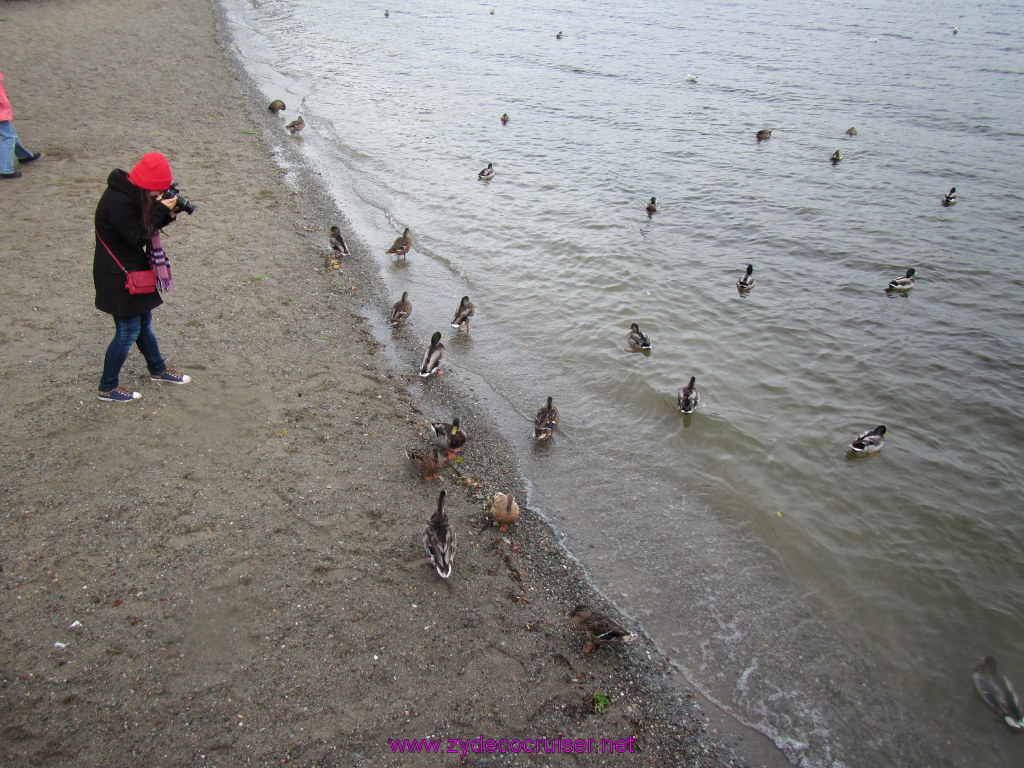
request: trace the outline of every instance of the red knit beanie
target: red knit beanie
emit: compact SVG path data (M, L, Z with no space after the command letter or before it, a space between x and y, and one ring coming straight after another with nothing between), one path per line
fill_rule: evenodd
M144 190L161 191L168 189L172 182L173 178L169 164L164 155L159 152L151 152L144 155L128 174L129 181Z

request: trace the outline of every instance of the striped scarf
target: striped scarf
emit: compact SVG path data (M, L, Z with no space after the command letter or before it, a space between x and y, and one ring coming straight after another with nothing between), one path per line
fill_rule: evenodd
M152 238L151 247L147 249L147 253L151 267L156 275L157 279L158 285L162 291L173 291L174 289L169 260L162 247L161 239L159 230L154 233Z

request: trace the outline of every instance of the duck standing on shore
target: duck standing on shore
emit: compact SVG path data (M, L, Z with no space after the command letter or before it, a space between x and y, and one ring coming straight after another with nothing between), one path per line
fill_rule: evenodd
M1024 713L1019 699L1010 681L1005 676L998 674L996 661L992 656L987 656L974 668L973 679L976 690L984 702L1003 718L1007 725L1015 730L1024 730Z
M914 287L916 270L913 268L909 268L904 277L895 278L889 282L886 291L908 292Z
M404 258L411 248L413 243L409 228L405 227L403 234L396 238L391 246L386 252L386 254Z
M742 292L750 291L755 283L755 279L753 276L753 265L748 265L744 274L737 281L737 288Z
M329 237L334 257L339 258L345 256L349 256L349 251L338 226L332 226L329 231Z
M700 397L699 393L695 386L695 377L691 376L688 384L677 394L677 406L683 414L692 414L699 403Z
M442 336L440 332L435 332L432 336L430 345L424 355L419 371L419 376L424 377L428 377L432 374L443 374L440 366L445 356L445 348L441 341Z
M876 454L881 450L884 445L884 437L887 430L883 424L862 434L853 441L850 445L850 449L853 453L860 454Z
M486 167L478 173L478 179L480 180L489 181L494 177L495 173L492 163L488 163Z
M499 523L499 530L506 531L509 529L509 525L518 519L520 512L520 508L513 495L499 492L495 494L491 509L492 518Z
M581 634L589 641L583 652L586 656L601 644L632 642L638 639L638 635L629 632L613 619L584 605L579 605L574 608L569 617L568 624L571 629Z
M457 543L457 536L450 524L444 505L446 497L446 491L442 490L439 495L437 508L431 517L425 530L422 539L424 548L440 578L447 579L451 575L453 562L456 553Z
M654 213L658 212L659 208L656 198L652 196L646 206L646 211L649 217L650 218Z
M628 335L628 344L635 350L651 350L651 342L648 336L640 330L638 324L634 322L630 327L630 331Z
M399 301L394 304L392 309L390 322L392 326L398 326L406 323L411 314L412 307L411 302L408 298L408 291L404 291Z
M295 135L302 131L306 125L303 118L300 114L295 120L286 125L286 129L293 135Z
M475 314L475 305L470 301L468 296L463 296L450 324L453 328L460 329L464 328L468 333L470 330L470 321Z
M941 201L943 206L949 207L957 204L958 200L956 188L952 187L943 197Z
M280 99L276 99L271 101L267 108L273 113L277 114L282 111L286 111L286 106L284 102Z
M456 417L451 423L433 422L430 426L435 442L440 448L444 448L449 459L454 459L456 454L461 451L468 440L468 436L461 428L460 418Z
M444 455L436 445L429 449L423 448L418 448L408 449L406 452L407 457L420 472L423 479L428 481L437 478L440 471L444 468L445 459Z
M534 438L537 440L543 440L551 437L559 422L559 412L556 406L553 405L553 398L549 396L544 406L539 409L534 418Z

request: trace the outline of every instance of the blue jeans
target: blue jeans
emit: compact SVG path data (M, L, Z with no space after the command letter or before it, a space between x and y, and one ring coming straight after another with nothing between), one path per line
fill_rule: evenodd
M145 358L150 375L158 375L164 372L167 366L160 353L156 338L151 327L152 312L148 311L143 314L123 317L114 317L115 327L115 335L108 348L105 355L103 371L99 387L99 392L107 392L119 386L119 374L133 344L137 345Z
M16 156L19 160L30 158L33 154L22 145L11 121L0 121L0 173L10 174L14 172L14 161Z

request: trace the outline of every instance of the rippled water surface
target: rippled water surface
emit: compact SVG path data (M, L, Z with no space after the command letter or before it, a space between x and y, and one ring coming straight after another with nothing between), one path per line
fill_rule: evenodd
M1021 467L1024 342L1019 271L1024 215L1020 170L1024 164L1024 25L1015 3L822 2L638 3L569 0L547 10L534 3L405 2L384 18L382 5L336 0L224 0L241 56L268 99L281 98L310 125L299 139L304 158L321 170L353 234L376 259L393 293L410 292L418 348L439 328L445 332L452 376L489 403L532 487L531 503L548 515L605 593L645 626L693 684L805 765L1020 765L1020 745L972 694L971 669L987 653L1024 687L1024 576ZM551 444L532 445L528 421L549 393L562 409L562 431ZM881 456L851 460L844 449L854 436L880 423L890 430ZM673 407L676 393L693 374L704 399L695 415L683 418ZM463 293L479 307L470 338L446 326ZM382 252L406 225L417 243L406 263L393 264ZM629 352L625 334L636 321L654 340L650 355ZM910 266L918 271L917 287L904 297L882 289ZM749 262L758 283L744 296L734 283ZM946 209L938 201L954 185L960 204ZM497 175L487 184L475 176L490 161ZM662 208L649 220L643 206L653 194ZM774 129L770 141L754 141L759 128Z

